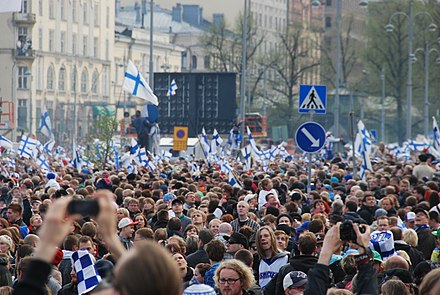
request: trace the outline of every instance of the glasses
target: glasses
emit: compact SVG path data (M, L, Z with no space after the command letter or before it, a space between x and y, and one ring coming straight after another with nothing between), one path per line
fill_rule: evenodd
M227 283L229 285L235 284L236 282L240 280L240 278L235 279L233 278L220 278L219 281L219 283L223 285Z

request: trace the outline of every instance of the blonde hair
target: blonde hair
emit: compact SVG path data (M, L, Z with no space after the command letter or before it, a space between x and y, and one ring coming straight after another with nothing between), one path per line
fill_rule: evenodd
M262 249L261 242L261 232L264 230L268 231L271 238L271 250L272 254L271 257L274 257L277 253L278 255L278 248L276 240L276 238L272 229L268 226L262 226L257 230L256 237L256 241L257 251L260 257L264 258L265 256L264 250Z
M220 285L219 280L220 274L223 269L229 269L235 271L239 276L240 280L242 284L242 289L248 290L251 286L255 284L255 279L252 272L250 268L246 266L243 262L240 261L235 259L231 259L224 262L220 264L215 273L214 279L216 287L220 289Z
M412 229L406 229L403 233L403 240L409 245L413 247L417 247L418 243L418 237L416 232Z

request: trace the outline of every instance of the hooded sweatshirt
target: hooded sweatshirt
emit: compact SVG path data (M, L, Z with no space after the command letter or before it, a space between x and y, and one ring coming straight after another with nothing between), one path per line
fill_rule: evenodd
M279 253L270 259L267 259L263 258L260 260L259 269L259 279L258 281L261 288L264 288L278 272L282 267L288 263L288 253L284 252L283 253Z

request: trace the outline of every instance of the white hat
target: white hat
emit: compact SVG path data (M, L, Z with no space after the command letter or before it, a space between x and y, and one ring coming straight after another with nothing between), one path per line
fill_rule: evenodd
M127 217L125 217L120 220L118 224L118 228L121 229L127 226L134 225L138 224L138 222L134 222L134 221Z
M249 202L251 200L256 197L256 194L249 194L245 196L244 200L245 202Z

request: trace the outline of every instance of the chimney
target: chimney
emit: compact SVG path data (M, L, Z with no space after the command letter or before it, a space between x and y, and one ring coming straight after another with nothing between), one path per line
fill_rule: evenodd
M202 20L202 13L203 9L198 5L183 5L183 19L184 21L196 26L201 24Z
M134 9L136 14L136 18L135 22L136 24L141 23L141 8L138 2L135 2Z
M213 16L213 24L215 27L219 27L223 22L224 24L224 14L222 13L214 13Z
M177 3L175 7L172 8L172 20L178 22L182 22L182 7L180 3Z
M147 2L146 0L142 0L141 5L142 3L141 9L142 7L141 12L144 16L147 12Z

